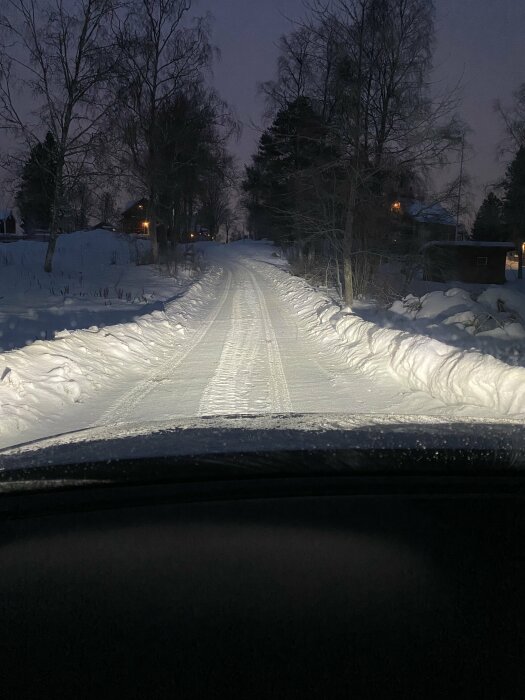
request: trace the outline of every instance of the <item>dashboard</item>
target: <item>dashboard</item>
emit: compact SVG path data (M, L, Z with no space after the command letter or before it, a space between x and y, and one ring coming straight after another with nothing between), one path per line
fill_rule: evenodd
M251 698L525 698L525 547L524 482L521 476L383 476L280 478L62 489L31 493L8 493L0 497L0 650L2 697Z

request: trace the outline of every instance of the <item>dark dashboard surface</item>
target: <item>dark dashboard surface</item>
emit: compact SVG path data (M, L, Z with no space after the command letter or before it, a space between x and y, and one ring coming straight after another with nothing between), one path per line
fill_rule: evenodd
M30 494L4 494L0 500L0 660L2 697L249 698L521 698L525 696L525 630L524 617L525 551L524 485L522 476L411 477L376 475L372 477L321 477L97 488Z

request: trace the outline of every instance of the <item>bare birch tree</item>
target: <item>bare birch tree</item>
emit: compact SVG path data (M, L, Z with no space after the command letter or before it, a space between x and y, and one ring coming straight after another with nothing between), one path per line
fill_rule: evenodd
M335 172L345 172L345 186L340 189L343 214L340 224L344 264L345 298L348 304L352 303L354 289L352 263L357 245L361 249L368 235L368 221L389 183L400 177L425 177L431 169L446 164L461 140L461 126L454 115L458 106L455 90L436 96L430 81L434 35L434 9L432 0L310 0L309 15L281 46L286 55L279 60L277 80L264 84L263 88L276 110L295 100L299 91L319 114L331 135L329 139L337 156L332 164L322 163L325 176L331 166Z
M514 101L510 107L505 105L498 98L494 103L494 109L501 119L504 125L506 134L505 138L500 147L501 153L515 153L521 146L525 145L525 82L513 94Z
M350 305L353 300L352 265L357 207L363 192L381 188L381 177L390 171L414 168L423 173L430 168L446 163L448 151L460 140L460 130L453 116L456 105L455 95L448 94L437 98L432 96L429 82L434 37L433 26L433 4L431 0L336 0L329 20L338 26L340 47L349 47L343 64L345 70L339 74L341 101L338 127L348 171L347 208L344 231L344 263L345 299Z
M57 238L63 227L63 219L68 197L92 170L102 123L109 106L107 86L118 59L109 29L111 18L115 10L115 0L48 0L5 0L5 10L0 19L3 40L0 49L0 126L18 136L30 149L48 131L54 136L57 146L57 155L52 175L55 185L48 245L44 269L51 272ZM29 97L34 103L34 109L27 108Z
M191 16L192 0L132 0L127 6L126 15L116 24L116 38L123 57L118 83L117 118L122 128L122 139L129 166L140 183L149 201L148 217L153 259L157 263L159 256L159 244L157 236L157 226L159 218L159 195L165 170L161 165L162 140L160 134L159 116L178 94L184 93L190 85L201 82L203 71L209 66L212 54L209 38L209 21L207 17L196 18Z

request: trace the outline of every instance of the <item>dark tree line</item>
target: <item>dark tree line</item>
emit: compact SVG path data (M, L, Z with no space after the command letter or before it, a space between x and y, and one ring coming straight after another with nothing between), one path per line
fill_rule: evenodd
M332 142L329 130L319 114L315 111L309 98L301 96L277 112L272 124L262 135L252 165L247 166L244 187L249 214L249 226L260 236L265 235L283 242L302 237L302 232L315 228L316 221L322 224L322 231L327 232L327 211L321 211L322 204L327 205L333 186L339 189L343 171L337 172L336 163L339 149ZM336 222L340 220L342 212L339 204L332 218Z
M23 166L19 189L16 196L16 202L26 230L49 229L52 219L53 204L55 193L55 177L58 154L58 148L55 138L52 133L48 132L43 142L36 144L31 150L28 160Z
M45 267L50 272L58 234L74 226L85 225L94 206L99 210L113 211L115 197L121 189L147 197L153 260L159 260L159 249L176 239L190 228L197 212L202 211L215 228L223 223L232 175L232 162L226 150L227 139L238 128L229 108L204 82L215 51L211 44L209 18L194 15L191 0L72 0L68 3L34 0L7 0L0 16L0 126L15 135L21 148L11 154L11 163L19 163L21 175L17 200L26 228L48 228L50 235ZM36 108L29 114L21 109L15 85L32 98Z
M508 241L514 243L518 252L518 275L521 280L523 273L523 243L525 239L525 84L514 93L514 104L506 110L498 100L495 104L495 109L502 119L505 127L505 138L502 144L502 152L511 155L511 160L507 168L503 182L499 183L500 197L493 191L488 194L478 211L472 230L472 239L483 241Z
M454 116L456 104L454 95L432 96L429 86L434 38L434 10L432 0L334 0L330 2L310 2L310 13L299 28L282 39L276 79L262 86L268 97L272 123L261 138L257 154L247 171L244 183L245 198L252 228L262 234L305 244L325 245L328 240L339 252L344 270L344 292L346 301L351 304L356 287L356 269L364 256L385 246L389 202L392 194L419 190L431 168L447 164L460 145L464 127Z
M494 192L490 192L485 198L476 216L472 230L472 239L478 241L503 241L508 240L509 236L507 228L504 222L504 208L503 201Z
M510 164L507 170L504 186L504 224L510 234L509 239L515 242L518 252L518 275L521 280L523 273L523 243L525 239L525 145L521 145L516 155Z

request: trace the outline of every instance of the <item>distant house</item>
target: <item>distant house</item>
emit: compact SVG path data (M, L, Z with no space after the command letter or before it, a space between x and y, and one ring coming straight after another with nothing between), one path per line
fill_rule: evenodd
M0 236L5 235L11 235L16 234L16 220L11 210L0 210Z
M463 241L431 241L423 247L425 279L440 282L457 281L468 283L491 284L503 284L506 280L506 265L508 253L516 249L516 245L511 242L483 242L467 240Z
M149 230L149 223L147 219L148 200L144 198L136 201L129 202L126 206L122 214L122 229L125 233L132 234L148 234Z
M108 231L115 232L117 231L116 227L110 222L106 221L100 221L94 225L90 226L90 230L104 230Z
M400 249L411 250L415 246L419 247L432 240L449 241L456 241L456 218L439 203L430 204L416 199L400 197L393 200L390 207L392 218L394 241ZM458 239L463 239L466 235L466 230L461 224L458 228Z

